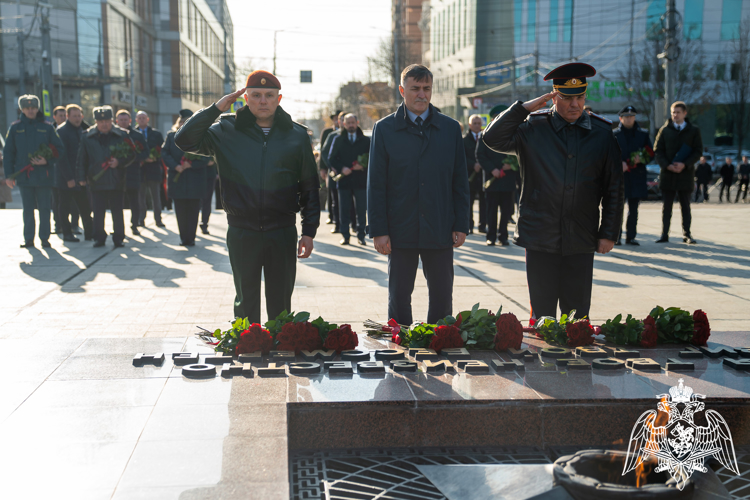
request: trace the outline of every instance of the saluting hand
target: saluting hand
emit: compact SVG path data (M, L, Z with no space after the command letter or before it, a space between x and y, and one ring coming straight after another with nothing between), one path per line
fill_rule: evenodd
M222 112L226 112L230 109L232 104L245 92L245 88L242 88L221 98L216 104L216 107Z
M533 112L543 108L547 106L547 102L554 97L559 95L559 92L553 91L537 98L533 100L523 103L523 107L528 111Z

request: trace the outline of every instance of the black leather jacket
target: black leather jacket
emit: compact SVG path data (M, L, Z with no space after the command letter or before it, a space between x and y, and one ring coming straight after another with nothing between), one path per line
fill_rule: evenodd
M608 121L585 112L575 124L569 124L551 108L530 114L519 100L494 120L484 132L483 139L488 146L497 151L518 156L522 180L519 218L514 238L516 244L531 250L568 255L595 252L598 238L616 241L620 228L624 201L621 153ZM600 220L600 203L602 208Z
M214 104L195 113L180 129L175 136L175 143L182 151L214 157L219 173L223 206L226 211L229 225L257 231L268 231L296 225L296 212L302 212L302 235L314 237L319 225L320 213L318 172L306 127L292 121L291 117L278 106L268 137L257 124L255 117L246 106L236 113L222 114Z

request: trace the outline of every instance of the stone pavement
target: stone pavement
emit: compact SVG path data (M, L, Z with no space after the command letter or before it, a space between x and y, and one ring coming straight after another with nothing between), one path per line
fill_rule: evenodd
M166 228L155 228L150 214L141 237L128 237L125 248L114 249L110 240L105 248L93 249L90 242L66 243L52 235L52 249L20 249L22 223L20 209L0 210L0 241L2 297L0 304L0 338L40 340L103 337L185 337L197 332L197 325L211 330L226 326L233 316L234 291L225 243L226 222L223 212L213 212L209 236L199 235L195 248L180 247L173 212L165 215ZM750 206L707 204L693 206L693 233L700 244L691 247L681 243L678 210L673 221L673 242L663 246L653 243L660 231L660 204L647 202L642 208L639 226L641 247L618 246L609 256L596 256L591 320L595 324L621 313L644 317L654 305L678 306L691 310L703 308L717 331L745 331L750 318L750 234L747 230ZM330 234L330 226L322 225L316 239L313 257L299 263L293 307L337 323L352 323L357 329L365 319L387 320L387 258L376 253L369 238L367 247L338 245L339 236ZM493 310L500 306L524 319L529 316L529 300L525 278L523 249L515 246L485 247L483 234L469 235L466 245L456 252L454 310L467 309L477 302ZM426 283L420 273L413 298L415 319L426 317L427 302Z

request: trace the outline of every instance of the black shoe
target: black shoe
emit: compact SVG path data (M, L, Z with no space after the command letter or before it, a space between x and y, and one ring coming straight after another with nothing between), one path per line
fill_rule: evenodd
M638 242L634 239L630 240L626 240L626 244L629 245L636 246L640 246L640 243Z
M340 233L340 230L338 226L334 226L336 227L332 228L330 232L334 234L336 233Z
M479 233L486 234L487 231L485 226L479 226L478 231Z
M162 228L166 227L164 226L166 225L161 222L157 222L156 225L156 227Z
M82 234L82 230L78 227L74 227L73 229L72 227L72 232L74 235L78 235Z
M121 248L125 246L124 242L119 242L121 243L114 243L114 248Z
M683 237L683 242L690 244L695 244L697 243L695 239L691 238L693 237L689 235Z
M330 217L326 220L326 224L334 224L334 222Z
M35 247L34 242L27 242L25 243L20 245L20 248L33 248Z
M658 240L656 240L656 243L665 243L669 241L669 240L668 236L662 235L662 237Z
M72 234L68 235L64 235L62 239L66 242L80 242L80 239L79 239Z
M621 240L617 240L615 243L615 246L621 246L622 244Z
M486 245L489 246L495 246L495 242L490 240L486 240Z
M132 229L132 234L135 236L140 236L140 233L136 226L132 226L131 231Z
M358 238L358 244L362 246L366 246L366 242L364 238Z
M339 244L343 246L348 245L349 245L349 240L347 239L344 239L340 240Z
M51 248L51 243L50 245L49 241L43 241L41 244L42 248Z
M93 245L94 248L104 247L105 243L104 241L96 241Z
M208 227L202 225L201 228L202 234L209 235Z
M502 244L500 245L505 246L509 246L509 242L507 240L503 240L499 242Z
M190 247L195 246L195 241L187 243L183 242L180 243L180 246Z

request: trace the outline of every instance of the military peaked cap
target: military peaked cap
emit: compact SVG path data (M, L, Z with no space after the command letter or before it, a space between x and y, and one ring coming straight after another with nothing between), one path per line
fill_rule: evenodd
M193 114L194 114L192 110L188 109L183 109L178 112L178 113L181 118L186 119L190 118Z
M553 80L553 89L564 95L572 96L585 95L587 88L587 83L586 78L592 77L596 75L596 70L590 65L583 63L570 63L558 67L551 71L544 77L544 81Z
M619 116L633 116L637 115L637 110L631 105L627 105L619 111Z

